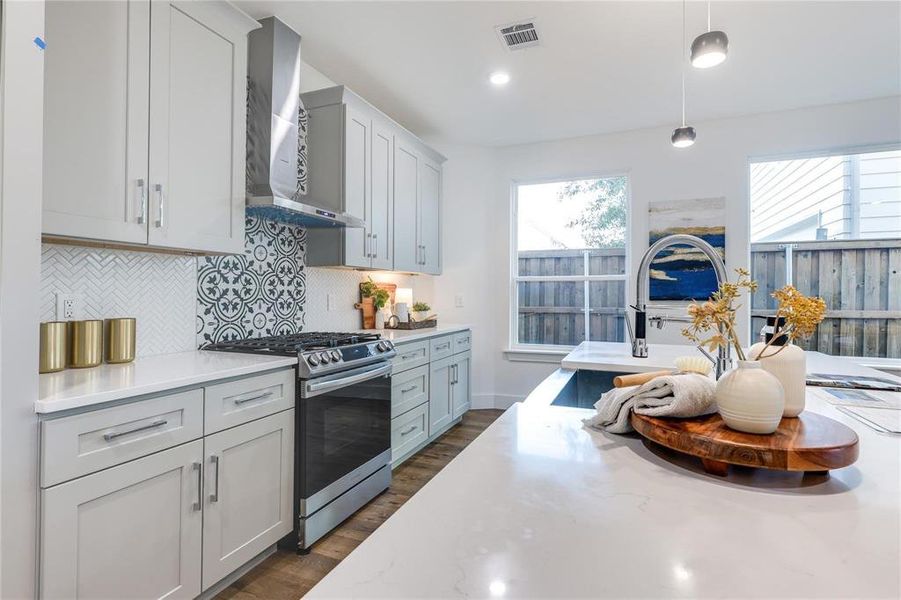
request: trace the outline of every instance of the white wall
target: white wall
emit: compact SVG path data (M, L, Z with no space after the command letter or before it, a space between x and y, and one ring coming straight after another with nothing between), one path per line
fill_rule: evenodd
M444 274L434 282L436 293L443 303L452 302L456 290L467 290L479 306L470 305L458 313L476 325L475 339L488 338L474 369L475 393L493 395L499 407L524 396L555 367L546 363L509 362L503 355L509 336L509 229L510 186L512 181L609 172L628 172L631 186L628 301L633 301L636 264L647 247L647 205L654 201L725 196L727 211L726 253L730 268L749 265L748 163L753 158L891 143L901 141L901 97L868 101L749 116L693 124L698 132L698 142L689 149L677 150L669 143L670 128L658 128L507 147L493 150L435 145L450 157L445 169L444 248ZM678 326L650 332L650 341L681 343ZM749 329L747 309L739 316L742 331ZM441 314L457 314L450 304Z
M40 266L40 223L42 166L43 96L43 54L32 41L37 35L43 38L44 2L2 2L0 39L0 159L0 598L31 598L35 596L35 559L37 492L37 420L33 407L38 385L38 293Z

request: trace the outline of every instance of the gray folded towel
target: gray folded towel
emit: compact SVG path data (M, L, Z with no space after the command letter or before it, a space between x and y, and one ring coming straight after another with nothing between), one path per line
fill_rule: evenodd
M597 411L597 415L582 421L587 425L613 433L626 433L633 430L629 420L630 411L645 415L657 417L692 417L709 414L716 412L714 395L716 382L709 377L694 373L685 373L658 377L641 385L613 389L603 394L594 406Z

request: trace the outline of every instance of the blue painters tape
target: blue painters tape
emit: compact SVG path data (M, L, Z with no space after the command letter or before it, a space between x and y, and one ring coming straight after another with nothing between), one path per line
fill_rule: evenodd
M46 42L40 37L35 37L33 41L34 43L39 49L44 50L46 47Z

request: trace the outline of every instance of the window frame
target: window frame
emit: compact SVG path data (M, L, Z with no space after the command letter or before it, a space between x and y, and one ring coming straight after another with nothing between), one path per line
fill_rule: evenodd
M631 270L632 212L632 203L631 174L629 170L616 170L599 172L582 172L570 175L521 179L512 179L510 184L509 263L509 275L508 348L507 353L564 354L572 350L577 346L521 343L518 338L519 330L518 324L519 308L518 283L523 282L584 282L584 304L585 326L583 342L589 341L590 327L590 305L589 290L591 282L614 281L628 282ZM625 178L626 223L624 247L625 259L625 272L621 275L589 275L589 248L583 249L584 274L577 276L520 276L518 272L518 216L519 212L518 197L519 188L523 186L596 179L610 179L620 177ZM629 305L628 285L623 304Z

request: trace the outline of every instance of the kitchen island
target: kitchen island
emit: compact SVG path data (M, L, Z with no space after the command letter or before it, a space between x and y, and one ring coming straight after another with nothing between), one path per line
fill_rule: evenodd
M901 438L867 428L809 391L807 408L853 427L860 437L860 459L852 466L819 476L733 467L726 478L706 474L696 459L679 455L634 436L619 436L588 429L581 424L591 410L543 405L540 385L536 397L512 407L311 591L310 598L383 597L401 598L722 597L898 597L901 591ZM846 361L824 357L822 365L843 366ZM849 370L863 375L864 367L848 366ZM556 387L552 375L543 392Z

